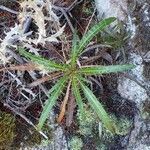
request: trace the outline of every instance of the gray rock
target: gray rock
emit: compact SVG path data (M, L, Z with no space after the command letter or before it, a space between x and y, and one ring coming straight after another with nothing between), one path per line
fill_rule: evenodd
M148 97L146 89L145 89L141 86L144 82L145 80L143 74L143 67L144 69L143 61L141 56L134 53L130 53L129 62L130 63L135 65L136 66L132 71L128 72L129 75L135 78L138 82L138 83L133 80L130 79L125 77L121 77L118 81L118 91L120 95L124 98L134 102L137 104L137 108L142 109L139 107L143 106L141 104L146 101L149 97ZM140 83L141 83L141 85L137 84Z
M135 125L134 129L131 133L129 140L128 147L127 145L127 150L150 150L150 142L149 144L150 138L150 126L148 124L150 123L143 122L143 121L140 116L141 115L136 115L134 121L134 125Z
M148 99L148 96L146 90L139 85L134 81L124 77L122 78L120 78L118 84L118 91L120 95L124 98L132 101L136 103L138 108L139 106L140 108L141 103Z
M138 0L132 1L130 3L134 5L136 6L134 7L140 8L134 4L132 3L136 2L137 5L140 5L141 10L138 10L138 13L133 11L137 11L136 9L131 12L131 11L127 8L129 1L123 0L122 1L118 0L95 0L96 6L99 13L99 17L109 17L113 16L119 18L117 19L125 21L126 18L128 18L128 22L126 19L127 29L127 30L131 32L131 39L128 44L129 44L132 51L130 50L128 54L128 63L130 63L135 64L136 68L131 71L128 72L127 75L133 78L119 76L121 77L118 80L118 92L121 96L122 97L128 100L135 102L135 107L140 111L136 114L135 113L134 122L134 129L132 130L128 140L129 141L126 149L129 150L150 150L150 142L149 144L150 138L150 121L148 120L144 120L141 116L141 112L140 112L143 108L143 103L146 101L150 101L149 93L150 89L150 81L145 77L143 72L145 67L144 61L149 63L149 46L148 42L150 37L150 29L146 27L150 25L150 17L149 13L150 9L150 4L149 6L148 1L142 1ZM139 24L134 24L135 21L137 16L141 16ZM134 18L134 13L136 14ZM130 12L132 13L130 15L129 12ZM143 36L141 39L141 35Z
M59 127L55 130L54 135L54 150L68 150L67 142L62 129L63 128Z
M111 17L115 17L123 21L124 19L125 21L126 16L125 12L127 12L127 3L126 1L128 0L95 0L96 5L98 12L98 16L100 19L103 15L104 18Z

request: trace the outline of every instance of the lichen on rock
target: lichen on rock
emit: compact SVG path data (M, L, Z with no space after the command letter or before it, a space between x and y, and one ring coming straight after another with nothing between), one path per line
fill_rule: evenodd
M93 136L92 132L96 124L98 125L98 121L97 117L91 108L84 108L84 112L83 114L79 112L78 111L77 117L79 125L79 129L78 131L81 135L86 136L91 136L91 137ZM98 130L98 127L97 128Z
M70 149L73 150L82 150L80 149L84 146L83 145L82 139L76 136L72 137L72 138L70 142Z

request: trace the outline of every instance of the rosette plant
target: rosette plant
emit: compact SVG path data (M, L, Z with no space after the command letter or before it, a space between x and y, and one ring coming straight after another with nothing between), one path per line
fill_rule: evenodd
M84 104L82 96L84 95L90 105L95 112L106 129L113 133L117 133L117 129L115 124L105 110L103 106L100 102L96 97L88 86L88 82L87 77L92 75L97 76L104 74L114 73L119 72L126 71L131 69L135 67L131 64L117 65L104 66L98 65L92 65L80 66L78 62L81 55L85 50L85 48L94 37L101 31L102 31L113 22L116 20L114 17L112 17L105 19L100 22L92 27L83 37L80 41L76 33L74 33L74 36L72 42L72 47L70 53L70 59L65 63L56 63L55 61L46 59L40 56L36 56L32 54L21 48L19 48L19 53L28 59L29 59L35 64L41 66L46 70L50 72L49 77L50 77L52 73L56 73L58 78L58 79L55 84L49 91L49 97L47 101L46 101L40 116L39 121L37 125L37 130L41 130L45 122L49 115L49 114L56 102L59 97L65 89L65 87L67 87L66 94L64 100L62 104L63 107L62 107L60 115L61 117L57 119L60 119L64 115L65 109L69 95L69 91L72 91L73 95L75 99L80 113L84 113Z

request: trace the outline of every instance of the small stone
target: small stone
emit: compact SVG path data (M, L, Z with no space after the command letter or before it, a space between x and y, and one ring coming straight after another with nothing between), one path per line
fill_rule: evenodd
M137 107L141 105L143 101L144 102L147 98L148 100L148 96L146 90L142 88L142 87L135 82L127 78L123 77L124 78L119 79L118 84L118 91L121 96L122 97L126 99L130 100L136 103L137 105Z

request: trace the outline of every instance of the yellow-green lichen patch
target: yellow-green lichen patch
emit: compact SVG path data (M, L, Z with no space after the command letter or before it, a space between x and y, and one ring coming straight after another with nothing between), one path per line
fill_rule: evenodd
M15 136L14 129L15 131L15 118L10 114L0 111L0 149L6 149L4 150L10 149L11 146Z

